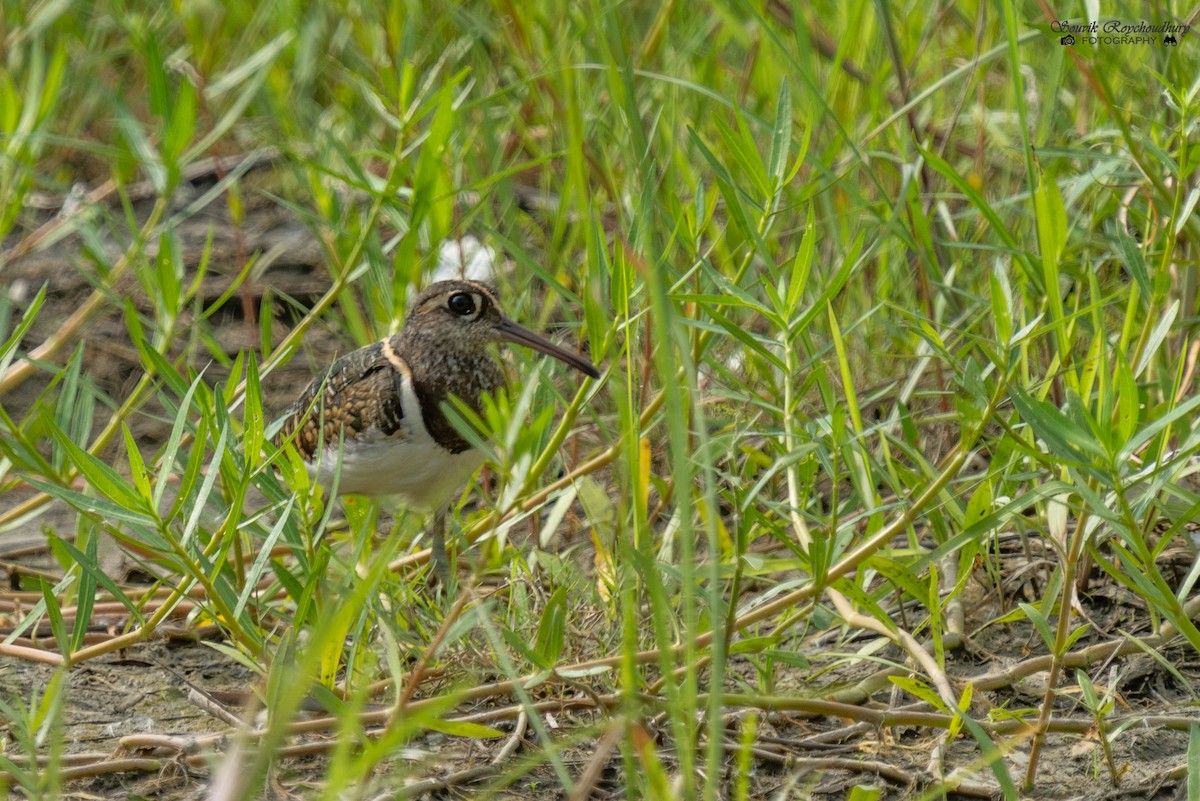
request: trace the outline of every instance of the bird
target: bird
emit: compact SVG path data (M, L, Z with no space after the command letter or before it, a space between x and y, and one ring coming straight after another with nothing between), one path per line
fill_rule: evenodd
M450 500L486 459L452 424L442 408L453 395L477 413L482 413L484 397L506 387L505 374L490 351L493 344L519 344L550 356L596 380L601 374L587 357L558 346L512 320L503 311L495 290L487 283L467 280L446 280L431 284L411 301L404 324L397 333L337 358L325 373L311 382L285 413L274 443L279 447L290 441L302 456L311 479L340 495L397 496L411 509L432 511L431 560L436 577L447 585L451 571L445 545L445 511Z

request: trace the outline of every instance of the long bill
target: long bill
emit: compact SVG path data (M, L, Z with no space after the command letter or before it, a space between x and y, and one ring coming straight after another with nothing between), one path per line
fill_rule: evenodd
M517 323L505 317L500 322L496 329L498 337L504 341L525 346L536 351L553 357L595 379L600 378L600 373L590 361L581 355L558 346Z

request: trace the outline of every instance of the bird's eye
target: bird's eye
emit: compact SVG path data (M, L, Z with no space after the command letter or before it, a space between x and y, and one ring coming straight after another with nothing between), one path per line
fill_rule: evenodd
M472 315L477 311L476 302L470 293L462 292L458 292L451 295L448 300L447 305L448 309L454 314L465 317Z

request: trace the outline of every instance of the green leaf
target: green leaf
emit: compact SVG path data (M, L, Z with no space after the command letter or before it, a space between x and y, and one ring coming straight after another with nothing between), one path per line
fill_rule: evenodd
M1104 448L1087 432L1083 430L1069 417L1050 404L1036 399L1019 386L1014 385L1009 388L1009 395L1020 416L1044 443L1051 454L1064 461L1087 466L1098 460L1107 462L1107 455Z
M1195 409L1200 405L1200 395L1195 395L1184 402L1154 420L1139 431L1122 447L1117 456L1118 463L1130 460L1133 454L1140 450L1143 444L1149 441L1182 418L1190 418Z
M584 678L609 673L614 669L610 666L602 665L584 668L562 670L554 671L560 676L566 678ZM528 687L533 685L525 685Z
M71 634L70 649L72 654L83 647L94 605L98 570L98 554L99 526L88 520L81 520L79 530L82 534L86 527L88 535L85 540L86 554L84 561L77 560L80 569L79 578L76 588L76 622Z
M771 140L771 148L767 165L768 174L779 189L785 184L791 140L792 116L792 103L789 85L786 76L781 82L776 104L776 115Z
M1089 675L1082 668L1077 668L1075 672L1076 682L1080 689L1082 698L1087 709L1094 712L1100 708L1099 698Z
M205 506L211 494L221 470L219 469L225 454L229 432L228 428L222 428L210 461L210 466L192 503L192 509L180 539L181 546L187 547L199 529Z
M536 642L536 649L541 659L541 664L547 666L556 664L563 651L567 613L566 590L560 585L548 600L539 623Z
M812 668L811 660L798 651L786 649L769 649L763 652L763 656L774 660L783 664L807 670Z
M508 628L504 628L502 631L503 640L515 651L532 664L547 670L551 668L552 664L544 663L541 654L529 646L519 634Z
M957 712L955 718L947 729L947 738L951 740L957 737L962 727L964 718L966 717L970 710L974 686L971 682L966 682L957 704Z
M779 636L759 636L755 637L748 637L730 644L727 655L732 656L740 654L765 652L770 649L770 646L776 645L779 641Z
M1067 216L1065 206L1055 178L1048 174L1039 184L1035 192L1035 211L1037 215L1039 244L1046 274L1048 288L1057 287L1057 281L1051 284L1050 279L1057 278L1058 265L1067 240Z
M822 291L801 316L789 325L789 329L793 336L805 330L816 317L824 310L826 306L842 289L855 272L863 246L865 233L859 232L835 273L821 280Z
M1012 310L1013 304L1012 289L1008 279L1007 271L1003 265L997 264L995 268L988 273L989 283L989 295L992 311L992 319L999 342L1011 346L1013 333L1013 319Z
M4 376L16 355L18 347L34 323L46 297L46 286L44 283L25 311L20 322L0 347L0 377ZM4 313L0 318L6 318L9 305L9 301L6 295L0 299L0 308ZM0 332L6 323L6 319L0 326Z
M1116 367L1117 393L1116 420L1114 435L1115 450L1119 451L1132 436L1136 430L1141 411L1141 396L1132 370L1124 353L1118 350Z
M876 570L899 589L912 598L925 598L928 594L928 589L925 581L906 564L888 551L874 554L866 561L869 567Z
M288 523L290 514L296 498L292 496L288 501L286 506L279 513L277 522L259 548L258 554L250 570L244 578L244 587L233 610L234 617L241 616L251 596L256 589L260 579L265 572L270 561L271 552Z
M735 119L738 129L735 133L720 116L713 118L713 123L722 141L738 169L738 174L751 180L759 197L765 200L771 193L770 181L753 137L747 129L743 115L735 108Z
M471 722L463 721L432 720L428 723L429 728L448 735L478 739L485 739L504 737L505 733L496 729Z
M1123 264L1133 277L1138 288L1139 294L1139 307L1143 310L1147 310L1154 296L1149 272L1143 252L1134 238L1118 228L1114 235Z
M804 291L807 285L815 255L817 233L815 221L815 211L811 202L808 208L805 232L792 264L792 268L786 292L786 304L789 311L798 308ZM797 325L798 320L789 324L789 338L803 330Z
M146 134L138 117L122 102L114 102L111 111L118 128L135 159L139 168L144 171L156 194L161 196L166 193L168 182L168 175L162 164L161 159L151 140Z
M786 365L781 358L770 349L767 344L758 340L757 335L739 324L721 314L714 308L706 308L706 313L727 333L780 371L786 372Z
M179 162L179 158L185 151L195 132L196 126L196 91L189 81L184 80L177 84L177 90L171 108L161 148L164 161L171 170L178 171L182 165Z
M147 505L153 504L153 496L145 463L132 433L126 424L122 422L121 429L125 443L127 456L130 465L131 475L135 487Z
M70 638L67 633L65 623L58 600L55 594L53 585L44 580L39 580L40 587L45 605L46 612L50 622L51 630L60 653L65 657L70 657ZM77 619L76 626L86 627L87 621Z
M936 709L943 712L947 711L946 704L936 691L923 682L911 676L888 676L889 680L897 686L915 697L928 703Z
M63 431L56 427L51 429L51 435L66 453L71 463L85 480L104 498L129 511L152 517L153 512L149 505L133 486L110 466L80 447Z
M91 388L90 382L82 372L83 347L82 343L73 353L64 370L60 371L56 378L59 382L59 391L54 410L52 431L63 435L74 442L86 442L91 432L94 415L95 395ZM58 467L60 473L64 465L60 463Z
M1032 624L1042 638L1048 650L1054 651L1055 636L1050 627L1048 619L1042 613L1038 608L1028 603L1021 602L1017 605L1024 612L1025 616Z
M270 563L273 573L286 592L288 597L294 601L298 601L305 594L305 588L288 569L282 562L272 559ZM297 604L296 626L302 622L306 622L300 614L300 608Z
M193 492L201 476L206 459L207 431L201 428L195 432L195 438L187 450L187 461L179 481L175 498L165 519L175 520L193 503ZM155 502L158 509L163 486L168 486L168 481L174 467L184 430L190 420L190 406L186 403L177 411L175 424L167 448L161 461Z
M986 517L992 510L994 494L993 495L991 478L984 478L976 488L968 503L963 523L967 526L973 525Z
M1014 800L1018 798L1016 787L1008 771L1006 760L989 733L982 728L976 721L960 709L955 708L951 711L962 723L976 741L980 749L984 763L989 765L1000 786L1000 797Z
M144 624L144 619L139 608L107 574L99 565L93 548L89 547L89 552L86 554L77 548L73 543L50 532L49 536L54 545L65 550L80 567L82 574L92 582L101 586L123 605L138 625ZM99 542L94 535L89 540L89 544Z
M1172 301L1159 318L1146 342L1140 358L1134 369L1135 376L1140 376L1157 353L1160 347L1168 335L1179 312L1180 303L1178 299Z
M253 352L248 350L246 361L246 387L244 397L245 406L243 416L243 452L247 470L253 470L260 462L266 424L262 398L262 389L257 361Z
M740 192L725 166L711 151L697 132L689 125L689 132L693 141L713 169L717 179L718 187L725 202L728 214L745 238L753 243L755 252L767 255L768 250L758 233L757 227L752 223L744 205Z

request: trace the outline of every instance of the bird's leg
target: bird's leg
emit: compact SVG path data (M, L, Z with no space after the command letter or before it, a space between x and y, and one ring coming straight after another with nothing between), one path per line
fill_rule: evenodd
M431 563L436 577L444 587L449 587L451 572L451 567L445 543L445 535L447 526L446 511L442 506L434 514L431 523Z

